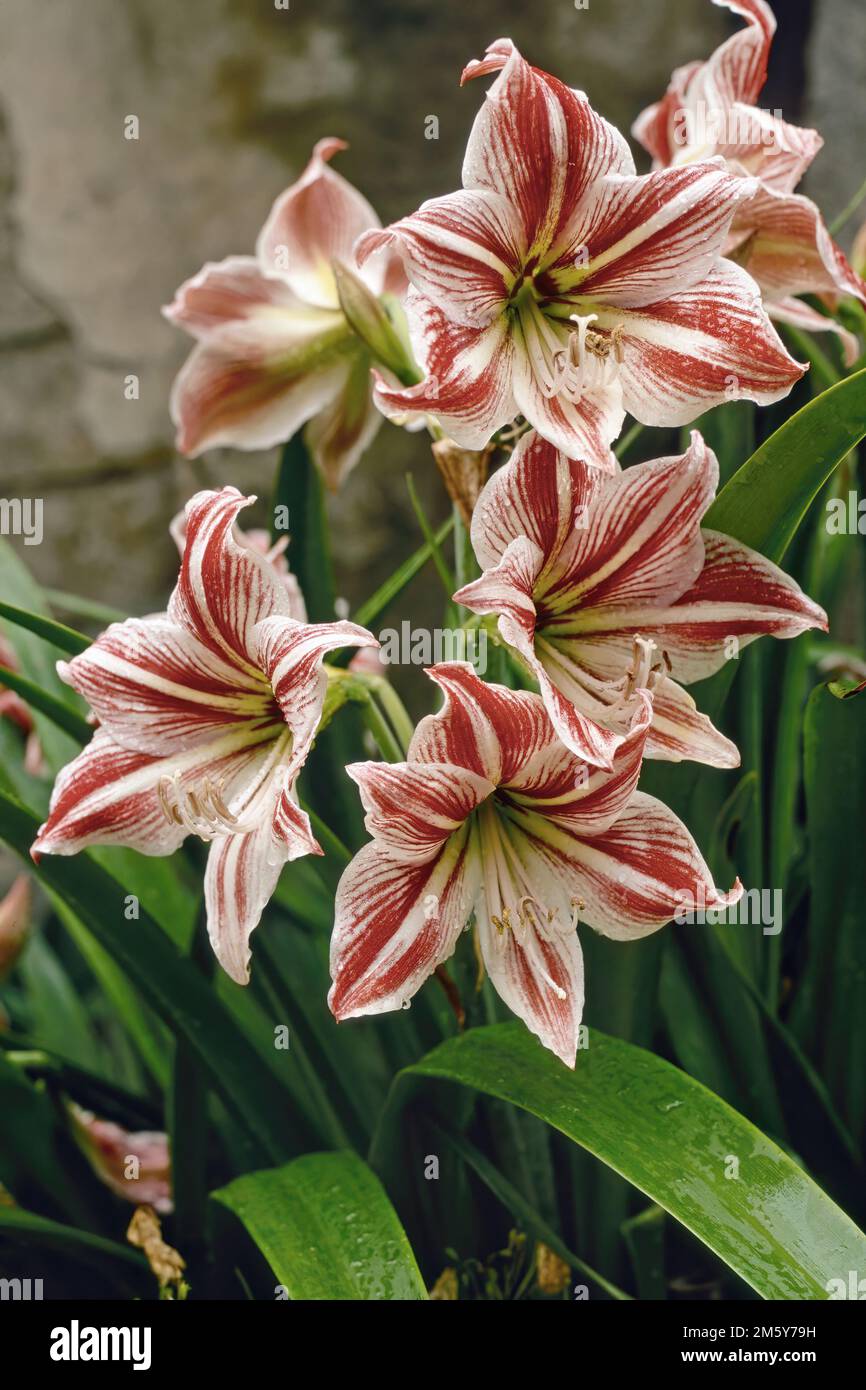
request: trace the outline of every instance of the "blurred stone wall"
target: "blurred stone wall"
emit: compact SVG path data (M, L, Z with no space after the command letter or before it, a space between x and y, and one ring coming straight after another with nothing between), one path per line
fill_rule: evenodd
M605 115L627 130L634 115L663 90L673 65L707 54L729 28L727 15L701 0L595 0L584 10L565 0L335 0L331 2L263 0L0 0L0 493L45 498L45 542L22 552L43 581L140 613L162 604L175 567L165 523L196 485L233 482L245 490L267 490L276 458L220 451L192 464L175 455L167 406L169 387L189 344L159 316L178 283L207 260L249 250L273 199L300 172L317 137L340 134L352 143L337 165L374 202L384 222L457 185L466 134L483 92L482 83L458 89L460 67L494 38L509 33L532 59L585 90ZM786 91L794 120L814 110L833 139L816 182L832 216L845 202L864 172L862 71L866 18L863 0L816 0L815 42L803 56L809 1L781 0L776 9L796 22L786 34L784 71L774 75L774 105ZM401 474L409 467L434 511L443 505L423 439L386 428L333 505L342 588L353 600L386 575L418 539ZM125 378L140 378L139 400L124 399ZM139 118L139 140L124 139L125 117ZM427 116L439 117L439 139L424 138Z

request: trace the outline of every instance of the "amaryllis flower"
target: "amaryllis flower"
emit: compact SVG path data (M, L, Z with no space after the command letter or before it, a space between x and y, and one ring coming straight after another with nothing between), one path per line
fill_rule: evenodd
M725 768L739 764L737 748L714 728L681 685L712 674L742 646L764 633L789 638L811 627L827 628L826 615L773 562L729 537L701 528L700 523L715 494L719 472L715 457L696 430L685 455L642 463L611 477L566 458L536 434L524 435L507 464L487 483L473 514L471 536L483 575L457 592L454 599L476 612L499 614L498 632L518 652L537 681L556 732L575 753L600 766L608 766L627 734L636 690L648 686L653 695L653 719L646 743L646 755L674 760L689 758Z
M342 140L320 140L302 177L277 199L258 239L256 257L234 256L206 266L182 285L164 313L199 341L174 383L171 404L179 451L192 456L218 444L258 450L285 441L308 421L307 442L329 486L335 488L368 446L382 419L371 399L370 353L349 326L340 308L332 261L349 259L355 239L366 229L381 226L375 212L359 192L327 165L336 152L347 147ZM393 257L372 262L363 275L374 295L406 283Z
M292 617L290 597L270 561L233 535L236 516L252 499L227 486L218 492L200 492L187 504L185 541L179 578L165 614L111 625L85 653L57 666L60 673L90 704L100 724L89 746L57 777L47 821L40 829L32 854L72 854L92 844L124 845L155 856L172 853L191 832L211 842L205 878L208 932L220 964L238 984L248 981L249 938L286 862L302 855L322 852L296 799L295 780L307 756L320 717L327 680L321 664L325 652L338 647L377 644L372 634L350 622L307 624Z
M802 371L785 350L761 307L757 285L743 270L720 258L736 208L758 188L710 161L638 177L624 137L595 113L585 96L525 62L509 40L500 40L464 72L464 79L501 69L474 124L464 162L462 191L428 201L417 212L384 230L366 233L356 249L360 263L384 246L398 249L413 287L406 302L417 354L429 373L425 382L401 391L380 382L377 398L388 412L419 411L435 414L458 444L480 449L499 427L521 414L549 441L570 455L613 470L610 442L618 435L626 410L647 425L683 425L717 402L742 397L766 404L786 394Z
M75 1103L70 1103L69 1108L76 1138L98 1177L118 1196L137 1205L145 1202L163 1215L173 1211L170 1154L167 1134L160 1131L128 1131L114 1122L102 1119Z
M656 930L672 917L682 902L703 893L718 907L736 901L743 890L737 882L729 895L718 892L688 830L664 804L635 790L651 713L651 698L643 692L635 706L631 727L616 751L611 772L590 768L561 744L540 696L482 682L467 662L436 665L428 672L446 694L444 708L418 725L404 764L360 763L347 769L359 787L372 840L349 864L338 887L331 952L331 1009L339 1020L401 1008L452 951L474 913L480 952L491 981L507 1005L569 1066L574 1065L584 994L578 918L608 937L630 941Z
M866 302L866 286L833 241L814 202L793 191L824 142L817 131L794 126L755 105L766 80L768 54L777 23L765 0L712 0L747 20L747 25L722 44L706 62L693 62L675 71L665 97L642 113L634 126L634 134L654 157L655 168L681 168L710 156L721 155L731 173L760 181L752 196L738 207L725 250L759 283L768 312L774 319L812 330L833 330L840 335L849 364L857 356L857 339L836 322L796 297L804 294L820 295L832 308L840 296L851 295Z

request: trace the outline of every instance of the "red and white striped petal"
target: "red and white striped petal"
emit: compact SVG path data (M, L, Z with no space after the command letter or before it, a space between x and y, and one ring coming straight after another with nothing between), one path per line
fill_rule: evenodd
M586 390L578 401L573 401L562 394L551 393L548 365L535 343L524 334L520 346L523 350L515 350L512 389L517 409L548 442L571 458L579 460L608 474L615 474L619 467L610 445L621 432L626 413L620 384L618 380Z
M232 815L231 803L259 786L263 767L270 767L275 732L266 728L254 732L244 725L206 743L161 758L119 747L105 729L98 729L89 745L56 777L47 820L41 827L31 852L36 857L43 853L70 855L92 845L122 845L150 855L171 854L193 828L190 818L196 814L202 833L207 828L205 814L214 791Z
M497 429L511 422L518 413L512 390L514 347L504 315L487 328L480 331L451 323L441 310L414 291L409 292L406 307L415 355L426 364L427 376L422 383L399 391L377 376L376 401L385 414L434 415L458 445L468 449L482 449Z
M178 582L168 605L168 617L234 664L240 664L254 680L262 672L252 634L257 622L274 615L289 616L289 599L268 559L248 546L238 544L232 532L238 513L255 498L243 496L236 488L228 486L218 491L201 491L186 504L186 539Z
M337 309L339 301L331 265L333 260L349 261L355 241L365 230L380 226L378 217L366 199L344 178L329 167L329 162L337 152L347 148L345 141L326 137L316 144L311 158L301 177L276 200L257 241L257 257L263 274L284 279L298 297L309 305ZM381 269L379 283L370 287L381 290Z
M334 400L344 388L352 361L359 355L351 351L350 331L343 318L314 308L291 313L257 314L240 323L217 329L196 345L173 383L169 409L177 430L177 449L186 456L195 456L212 447L231 446L243 449L264 449L287 440L305 423Z
M718 477L718 462L698 431L693 431L689 448L683 455L641 463L608 480L595 499L584 528L575 530L559 558L558 571L545 592L543 625L546 636L554 637L587 625L602 626L604 609L645 608L674 601L698 578L705 558L700 522L715 494ZM634 633L643 631L641 622L631 624Z
M597 186L569 233L569 249L545 274L561 293L575 293L590 311L597 303L637 308L657 302L706 278L723 249L734 214L758 188L754 181L729 174L718 159L657 171L642 177L610 177ZM575 262L575 247L587 250L586 268Z
M840 248L833 242L817 206L809 199L799 194L785 193L762 187L744 209L733 230L745 244L733 253L758 283L767 299L773 301L805 293L840 295L851 295L866 303L866 285L851 267Z
M304 599L296 576L291 573L284 553L290 538L285 532L279 540L272 544L270 532L259 527L248 531L235 527L234 536L240 546L248 546L267 560L273 567L280 583L286 592L289 604L289 616L306 623L307 615ZM180 510L171 521L169 528L171 536L177 547L179 555L183 556L186 543L186 513Z
M859 339L834 318L824 314L800 299L790 297L766 303L767 312L772 321L790 324L810 333L819 332L832 332L840 339L845 366L850 367L854 365L861 353L861 345Z
M536 609L533 595L545 558L540 548L524 535L510 541L499 563L488 569L477 579L459 589L453 596L454 601L479 614L500 614L508 617L506 640L528 656L532 654L536 620Z
M700 712L689 693L668 677L664 677L653 690L653 719L645 749L645 756L670 761L691 760L719 768L732 768L740 765L740 755L736 745L717 730L708 717Z
M784 397L805 370L787 352L764 311L757 283L740 267L722 259L704 280L662 302L638 310L598 307L598 327L612 329L620 325L623 362L619 369L625 409L644 424L669 426L687 424L705 410L726 400L747 399L765 405Z
M652 104L641 112L632 125L632 134L653 158L653 168L663 168L675 163L689 135L683 125L689 111L688 94L691 85L704 65L699 61L693 61L674 70L666 93L660 101Z
M617 130L596 114L583 93L571 90L555 78L527 63L509 39L502 39L489 46L485 59L467 65L462 81L501 69L472 128L463 165L463 184L466 189L483 189L504 196L519 212L530 249L542 254L554 246L576 207L596 180L609 173L634 173L634 164L627 143Z
M164 307L162 312L167 319L197 338L205 340L216 331L230 324L240 324L277 313L302 315L299 324L309 320L302 303L283 280L265 276L255 257L233 256L220 261L206 263L199 272L179 287L171 304Z
M477 935L484 965L500 997L537 1037L569 1067L574 1067L584 1000L583 963L568 886L552 872L546 859L521 833L505 829L494 818L483 821L480 833L485 874L476 907Z
M747 21L746 28L739 30L721 45L716 50L707 63L709 89L711 73L712 84L725 104L735 101L754 104L766 81L769 52L776 25L775 16L766 0L713 0L714 3L730 10Z
M267 681L226 658L178 624L156 617L113 624L82 654L58 664L59 674L87 700L99 721L119 744L135 751L159 755L211 740L221 731L247 723L278 722L280 717Z
M722 44L706 62L694 62L675 70L665 97L642 113L634 124L633 133L661 166L672 163L682 145L676 134L685 110L703 110L705 121L720 120L736 102L754 106L766 79L769 50L776 25L774 16L765 0L712 0L747 20L747 27L738 31Z
M679 597L675 604L656 610L654 621L650 609L630 616L630 623L648 620L645 627L669 658L673 679L689 683L711 675L737 653L732 637L740 648L763 634L790 639L809 629L827 630L827 617L822 608L806 596L795 581L767 558L730 537L704 529L705 565L693 586Z
M373 400L373 385L370 363L366 353L356 352L351 357L345 380L331 400L307 424L305 432L306 443L329 489L335 492L369 446L381 426L382 417Z
M272 895L284 863L308 853L322 853L312 833L307 815L292 802L292 828L287 838L284 817L278 834L273 820L265 813L256 828L245 834L227 834L216 837L210 846L204 882L208 934L215 954L222 968L239 986L249 983L250 935L258 924L263 910Z
M452 322L472 328L486 328L503 309L526 257L525 235L514 205L501 195L483 190L461 191L425 202L417 212L384 230L366 233L355 248L358 262L362 267L373 252L392 245L403 260L406 274L416 289L440 308Z
M550 722L540 696L525 692L516 692L481 680L468 662L448 662L429 667L426 673L443 691L446 700L438 713L423 718L416 728L408 753L409 762L447 764L466 768L495 785L509 781L539 748L546 746L551 736Z
M306 760L321 714L328 679L321 666L326 653L342 647L379 647L376 638L365 629L349 621L315 624L302 624L283 616L263 617L253 633L256 666L266 675L283 718L292 734L292 747L288 770L289 781Z
M738 880L729 893L719 892L689 831L667 806L642 792L634 792L627 806L609 828L594 837L581 838L568 834L549 821L533 821L531 839L553 870L574 887L580 919L605 936L621 940L637 939L662 927L689 902L712 910L736 903L743 891Z
M331 943L331 973L333 984L327 1001L337 1020L391 1011L405 1006L436 967L450 957L474 907L480 877L480 863L467 826L463 826L452 834L432 862L414 864L375 841L360 849L340 879L335 905L335 923Z
M739 30L717 48L707 61L697 66L689 78L687 92L690 105L705 112L707 121L723 119L736 104L754 106L766 80L769 51L776 24L773 14L765 0L713 0L714 3L729 9L747 20L747 27Z
M549 716L555 729L567 748L594 766L610 768L614 754L624 738L623 731L605 727L596 717L604 712L603 705L591 711L574 691L563 692L556 655L536 643L537 612L533 596L545 559L539 548L525 537L519 537L510 543L500 563L454 595L455 599L475 612L500 614L498 626L503 639L518 652L536 679Z
M533 824L541 817L577 835L593 835L607 829L623 810L636 787L652 718L652 702L647 691L638 690L627 718L623 718L623 733L615 740L609 769L588 765L581 755L574 755L559 738L553 737L517 770L504 788L508 814L521 824Z
M477 559L483 570L498 564L511 542L524 535L541 550L547 563L556 556L575 527L585 525L590 506L603 484L601 472L569 459L535 431L531 431L519 440L507 464L495 472L482 490L473 511L470 536Z
M797 185L823 145L823 139L816 130L791 125L769 112L756 107L735 103L728 114L726 136L717 146L717 152L734 168L759 179L763 186L789 193Z
M408 862L425 863L434 857L445 841L495 789L491 782L466 768L450 764L414 763L393 764L366 762L347 766L346 772L358 785L366 815L365 824L369 834L396 856Z

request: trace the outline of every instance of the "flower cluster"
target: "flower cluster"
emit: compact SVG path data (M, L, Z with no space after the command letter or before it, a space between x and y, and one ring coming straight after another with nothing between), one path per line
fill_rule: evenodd
M702 714L688 690L761 634L787 638L827 624L823 611L765 556L701 524L718 488L718 463L697 430L686 452L621 469L612 449L627 413L646 426L681 426L728 399L768 404L787 394L805 369L789 355L770 319L844 331L799 298L817 293L831 311L842 294L866 299L866 288L830 239L817 208L793 190L821 141L757 109L774 21L763 0L718 0L748 21L712 58L675 72L668 93L634 127L656 166L640 177L625 139L576 91L528 63L507 38L465 69L463 81L496 74L471 131L460 188L382 229L366 200L328 166L341 141L321 140L305 173L274 205L253 257L232 257L186 281L166 313L199 341L177 380L172 404L184 453L224 443L260 449L305 428L310 451L332 487L357 460L384 416L429 425L440 449L511 453L470 504L477 576L454 593L511 657L515 689L484 680L464 661L429 668L445 702L417 725L400 761L355 763L345 770L359 788L371 840L347 866L336 894L330 1007L339 1020L401 1008L454 951L460 934L474 923L480 961L503 1000L567 1065L574 1065L584 993L578 922L619 941L635 940L670 921L685 896L719 909L738 900L742 885L719 891L685 824L637 785L644 757L736 767L737 747ZM168 855L191 833L211 842L205 882L210 938L222 966L240 984L249 979L249 938L287 860L321 851L295 786L322 717L329 677L322 660L329 649L378 645L370 632L347 621L311 624L281 550L236 528L244 496L230 486L196 495L172 529L182 552L179 580L165 614L114 625L60 672L89 702L98 725L90 746L60 775L34 855L114 843ZM401 299L419 371L402 376L381 344L402 334Z

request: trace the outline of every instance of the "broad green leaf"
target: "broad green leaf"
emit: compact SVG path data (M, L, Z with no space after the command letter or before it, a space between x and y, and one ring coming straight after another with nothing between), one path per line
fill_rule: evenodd
M856 1139L862 1144L866 1138L866 1079L863 1062L866 1045L866 933L863 914L866 897L866 852L863 845L866 822L866 692L843 698L832 687L822 686L813 691L807 707L805 723L805 777L811 889L809 913L807 966L799 996L794 1000L793 1022L810 1055L815 1059Z
M101 1050L85 1000L42 932L34 932L23 953L18 967L28 1002L28 1030L37 1041L48 1050L62 1050L68 1058L84 1069L100 1071Z
M705 527L731 535L778 563L817 494L840 462L866 434L866 368L826 390L795 413L756 450L721 491L702 522Z
M383 1172L404 1109L422 1096L426 1110L437 1101L429 1092L429 1082L449 1082L504 1099L538 1116L609 1165L688 1228L765 1299L824 1299L828 1280L866 1266L866 1237L797 1164L753 1125L698 1082L654 1054L617 1039L590 1031L588 1048L579 1051L575 1073L570 1073L518 1023L474 1029L441 1045L398 1077L371 1156L376 1169ZM731 1156L738 1161L738 1178L729 1178Z
M426 1300L426 1289L406 1235L380 1182L359 1157L351 1152L307 1154L282 1167L248 1174L211 1194L212 1200L234 1213L269 1264L276 1279L294 1300L369 1301Z

